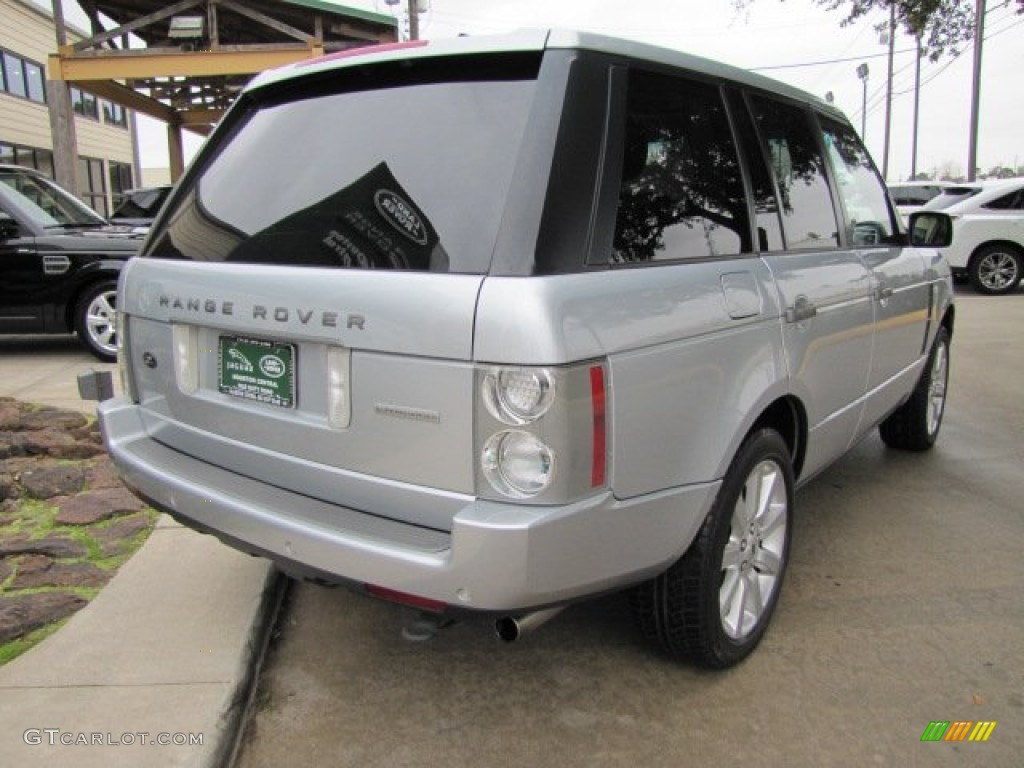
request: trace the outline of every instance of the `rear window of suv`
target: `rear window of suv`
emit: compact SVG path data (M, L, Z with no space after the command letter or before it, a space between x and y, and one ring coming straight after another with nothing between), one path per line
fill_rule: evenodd
M481 274L487 271L534 94L540 56L490 57L482 68L467 60L424 60L401 71L392 66L368 67L322 73L306 89L292 80L285 95L268 87L269 97L256 90L226 143L207 152L150 243L148 256L191 260L347 268L394 269Z

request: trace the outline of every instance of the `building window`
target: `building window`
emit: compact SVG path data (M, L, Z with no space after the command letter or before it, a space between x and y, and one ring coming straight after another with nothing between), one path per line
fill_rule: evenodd
M3 92L40 103L46 103L45 79L41 65L24 59L17 55L8 51L3 51L0 57L0 88Z
M52 179L54 174L53 167L53 155L51 150L29 147L0 141L0 163L15 164L39 170Z
M27 92L23 67L23 61L18 57L5 51L3 54L3 62L5 77L5 89L7 92L20 97L27 97Z
M110 188L112 196L113 207L117 210L123 199L124 193L133 187L132 180L132 165L113 161L109 161L109 172Z
M33 101L40 103L46 103L45 79L43 73L42 67L26 60L25 65L26 82L28 94L28 98Z
M99 113L97 101L95 96L76 87L72 86L70 89L72 105L74 112L85 117L95 120L99 120Z
M122 127L127 127L127 115L126 111L121 105L100 99L100 101L105 123Z
M80 197L90 206L104 217L108 216L106 192L106 178L104 172L102 159L79 157L79 175Z

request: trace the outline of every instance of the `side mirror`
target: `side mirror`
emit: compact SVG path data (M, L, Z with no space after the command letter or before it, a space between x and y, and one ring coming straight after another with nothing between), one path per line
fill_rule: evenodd
M15 238L20 235L20 227L16 221L4 212L0 212L0 240L6 240Z
M952 242L952 218L947 214L934 211L920 211L910 214L908 222L910 245L943 248L948 247Z

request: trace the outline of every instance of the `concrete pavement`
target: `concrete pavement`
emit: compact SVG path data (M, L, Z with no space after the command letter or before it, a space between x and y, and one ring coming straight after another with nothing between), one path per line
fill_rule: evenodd
M233 747L254 658L261 640L264 619L277 595L278 580L267 562L242 555L163 516L144 546L88 606L73 616L56 634L0 670L0 765L100 767L137 766L220 766ZM76 374L92 369L115 370L115 366L98 363L70 337L0 337L0 396L93 413L96 404L83 401L77 395Z

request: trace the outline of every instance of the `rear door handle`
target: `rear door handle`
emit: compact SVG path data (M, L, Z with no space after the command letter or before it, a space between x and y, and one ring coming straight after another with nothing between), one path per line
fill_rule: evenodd
M813 318L817 313L817 306L804 295L799 295L792 306L787 308L785 312L785 318L788 323L798 323Z

